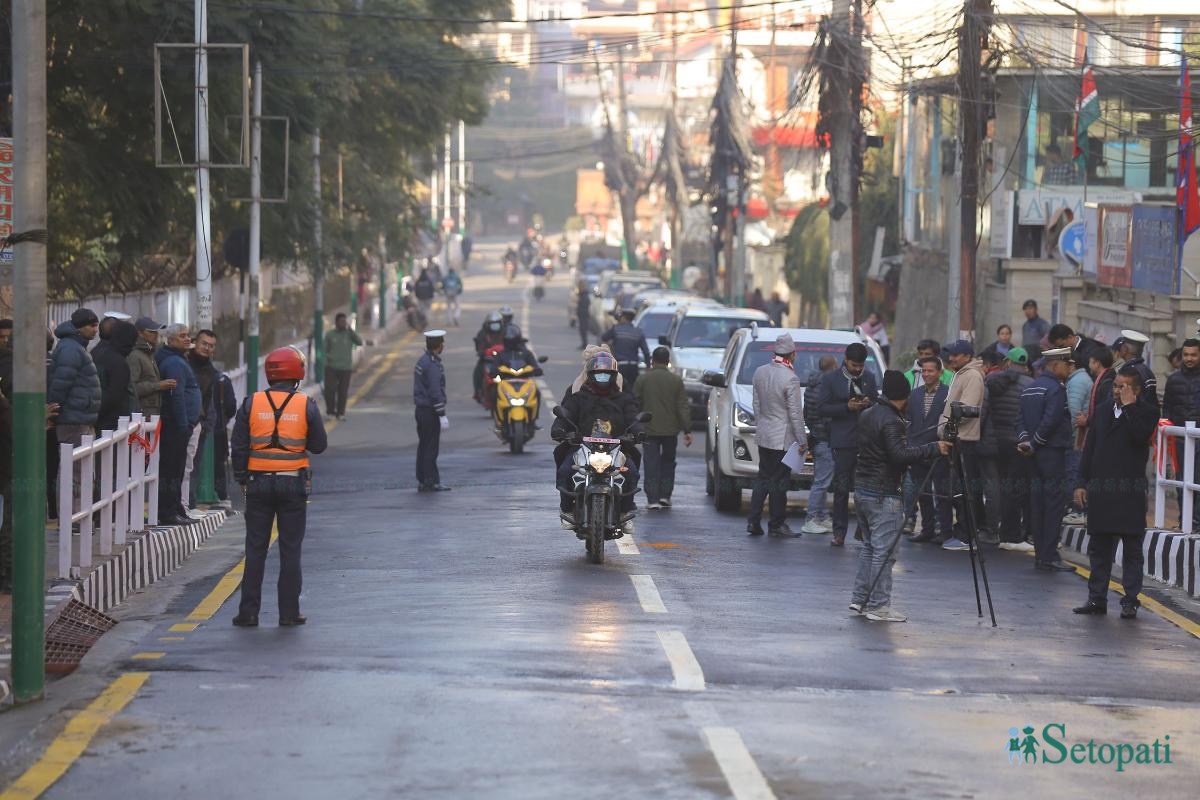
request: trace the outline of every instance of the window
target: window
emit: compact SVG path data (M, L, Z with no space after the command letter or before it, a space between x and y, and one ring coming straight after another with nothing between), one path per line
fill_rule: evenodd
M737 330L749 327L754 320L737 318L717 318L688 316L680 322L673 341L674 346L678 348L698 347L703 348L724 348Z

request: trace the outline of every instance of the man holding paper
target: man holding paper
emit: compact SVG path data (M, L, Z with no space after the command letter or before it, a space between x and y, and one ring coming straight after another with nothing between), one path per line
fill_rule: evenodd
M787 496L792 468L785 461L785 457L794 464L801 463L803 446L806 440L803 412L804 385L794 371L795 345L790 334L782 334L776 339L772 360L756 370L753 379L753 405L759 461L758 474L753 487L747 530L750 536L764 535L761 520L764 500L769 497L768 531L771 536L798 537L802 534L792 532L786 521Z

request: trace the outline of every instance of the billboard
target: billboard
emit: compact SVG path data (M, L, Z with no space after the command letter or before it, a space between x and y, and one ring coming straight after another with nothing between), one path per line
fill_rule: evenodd
M1132 287L1131 264L1132 205L1101 205L1099 209L1097 255L1097 284L1122 288Z
M1132 288L1164 294L1174 294L1176 290L1177 266L1176 234L1177 224L1177 210L1175 206L1138 204L1133 207L1131 240Z

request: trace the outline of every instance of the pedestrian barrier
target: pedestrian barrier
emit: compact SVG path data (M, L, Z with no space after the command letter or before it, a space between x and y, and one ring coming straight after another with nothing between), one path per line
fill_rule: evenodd
M1155 456L1156 486L1155 490L1154 523L1156 528L1164 529L1166 521L1167 488L1182 489L1180 528L1184 534L1193 534L1193 517L1196 501L1196 492L1200 490L1200 484L1195 482L1196 442L1200 435L1200 427L1190 421L1183 426L1160 425L1157 430ZM1176 448L1181 439L1183 454L1182 463L1177 463ZM1172 478L1167 477L1167 464L1172 464Z
M141 530L158 522L158 489L160 454L157 448L160 421L158 417L143 419L141 413L121 418L115 431L103 431L100 437L84 436L80 445L61 444L58 481L58 578L65 579L76 577L92 565L93 536L98 514L100 555L112 555L114 545L124 546L128 532ZM77 523L79 531L78 558L74 556L72 529ZM79 475L76 493L76 469Z

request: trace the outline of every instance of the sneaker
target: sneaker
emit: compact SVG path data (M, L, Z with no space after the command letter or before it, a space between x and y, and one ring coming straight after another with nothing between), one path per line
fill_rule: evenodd
M1080 512L1073 512L1064 516L1062 521L1064 525L1077 526L1087 525L1087 518L1085 514Z
M648 510L661 510L662 506L660 502L650 502L646 505Z
M1027 542L1022 541L1020 542L1001 542L998 547L1003 550L1022 552L1033 552L1035 549L1033 545Z
M866 619L878 622L906 622L906 616L896 611L889 606L885 606L866 611Z
M564 513L560 513L560 521L561 527L565 530L573 530L575 527L574 515Z
M662 508L671 508L672 506L671 500L668 498L664 498L660 500L660 504Z
M858 602L851 602L849 605L849 609L857 614L861 614L863 609L863 604Z
M968 544L955 537L946 540L942 545L942 550L953 551L966 551L970 549Z
M801 529L801 533L812 534L822 534L827 532L825 528L821 525L820 521L811 518L807 518Z
M620 530L626 535L632 536L635 532L635 525L633 520L629 519L620 526Z
M916 517L910 517L905 519L902 531L903 534L911 534L915 530L916 524Z

